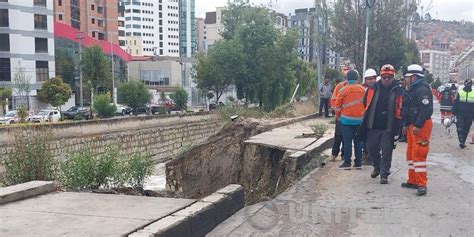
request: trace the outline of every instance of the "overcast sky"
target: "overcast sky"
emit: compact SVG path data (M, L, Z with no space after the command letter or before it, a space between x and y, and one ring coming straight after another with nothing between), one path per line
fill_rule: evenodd
M474 22L474 0L422 0L422 2L425 7L424 13L426 13L426 7L432 2L430 13L433 18L445 20L465 20ZM285 14L293 13L295 8L306 8L310 7L314 4L314 0L273 0L273 9ZM206 11L214 11L217 6L225 6L228 0L196 0L196 16L204 18ZM266 4L270 3L270 0L251 0L252 3L259 4Z

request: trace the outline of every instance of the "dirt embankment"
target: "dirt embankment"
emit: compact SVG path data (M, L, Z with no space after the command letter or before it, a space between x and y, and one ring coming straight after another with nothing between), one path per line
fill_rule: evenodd
M166 165L167 189L177 192L188 198L198 198L209 194L220 188L233 183L241 184L245 188L247 203L253 203L265 197L270 197L283 191L300 175L302 166L297 164L298 160L288 157L291 153L286 151L253 144L243 143L251 137L278 126L283 126L289 123L284 121L270 125L260 120L246 119L248 120L239 120L227 125L217 134L209 139L203 144L195 147L180 156Z

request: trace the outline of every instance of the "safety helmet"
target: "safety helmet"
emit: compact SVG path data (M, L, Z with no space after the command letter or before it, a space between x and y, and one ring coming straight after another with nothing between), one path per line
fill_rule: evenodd
M411 64L413 65L408 66L404 76L407 77L414 75L416 75L420 77L424 77L424 75L423 68L419 65L415 64Z
M364 74L364 78L371 77L377 77L377 74L375 70L370 68L366 70Z
M444 118L442 122L445 127L448 128L451 126L453 122L451 118Z
M385 64L387 65L382 66L380 71L380 75L388 74L394 76L395 74L395 70L393 66L389 64Z

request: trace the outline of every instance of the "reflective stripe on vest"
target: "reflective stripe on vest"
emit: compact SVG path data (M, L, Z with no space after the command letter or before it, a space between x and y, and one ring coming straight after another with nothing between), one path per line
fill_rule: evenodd
M362 97L361 99L359 99L352 101L346 103L342 105L342 108L346 108L351 106L359 104L363 102L363 101Z
M460 102L470 103L474 103L474 91L468 92L467 92L462 89L458 92L459 94Z

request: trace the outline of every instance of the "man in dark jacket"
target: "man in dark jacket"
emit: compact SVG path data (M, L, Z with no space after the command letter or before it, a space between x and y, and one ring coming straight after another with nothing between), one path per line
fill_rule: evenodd
M456 94L453 94L450 87L445 87L443 91L441 92L440 101L441 123L442 121L443 123L444 119L451 118L452 116L452 108Z
M393 151L395 142L398 138L401 125L401 110L403 99L403 90L394 78L395 74L395 68L391 65L384 65L380 71L381 78L373 88L368 88L364 98L364 102L366 110L364 116L363 124L360 131L362 134L366 134L366 142L370 158L374 167L371 177L375 178L381 175L380 184L388 184L388 178L390 171Z
M472 90L472 79L467 79L464 83L464 88L460 89L456 97L453 108L453 112L457 119L456 123L460 149L464 149L466 147L465 143L470 130L471 125L474 118L474 93Z
M407 134L407 160L409 168L408 173L408 181L401 184L403 188L417 189L417 196L427 195L427 165L426 161L429 150L430 139L433 124L431 118L433 111L433 97L431 87L424 79L424 75L423 68L419 65L413 64L408 67L404 75L408 90L407 98L404 105L403 116L404 127L403 130L404 134Z

